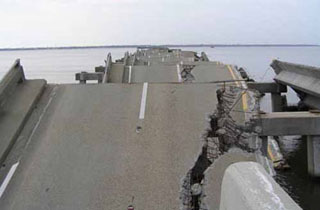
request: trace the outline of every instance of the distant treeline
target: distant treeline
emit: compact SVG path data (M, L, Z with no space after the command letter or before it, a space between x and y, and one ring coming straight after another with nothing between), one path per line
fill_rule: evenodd
M103 48L134 48L161 47L166 47L170 48L177 47L175 48L182 47L213 47L211 48L218 47L319 47L320 45L302 44L195 44L181 45L170 44L168 45L112 45L90 46L75 46L53 47L37 47L15 48L0 48L0 51L4 51L23 50L46 50L67 49L84 49Z

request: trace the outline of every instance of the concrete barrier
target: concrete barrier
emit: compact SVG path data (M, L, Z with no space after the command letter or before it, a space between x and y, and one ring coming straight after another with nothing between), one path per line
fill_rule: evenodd
M302 102L306 103L305 104L314 108L320 109L320 68L284 62L278 60L274 60L271 65L277 75L273 79L278 83L292 87L298 94Z
M201 60L204 61L209 61L209 58L207 56L205 52L201 52Z
M296 64L274 60L271 65L277 75L275 76L274 80L278 83L289 86L295 90L303 103L311 108L320 109L320 68ZM316 177L320 177L320 143L319 122L320 116L317 110L314 114L306 113L300 113L294 112L290 118L291 119L283 119L275 125L282 125L280 130L287 130L291 132L291 135L308 135L308 168L309 174ZM276 100L280 102L281 98L278 95ZM300 118L295 120L295 116L300 116ZM272 135L276 135L273 128ZM268 123L275 123L275 121L273 120ZM282 128L285 125L286 129ZM304 129L299 131L300 128ZM289 125L283 124L288 123Z
M105 65L106 63L105 67L103 79L102 83L107 83L109 79L111 67L112 65L112 60L111 53L108 53L107 58L105 61Z
M258 161L255 154L253 153L250 154L242 151L243 150L233 148L227 153L222 156L213 164L209 167L205 173L205 179L206 181L204 187L205 196L204 201L208 208L208 209L213 210L219 209L221 197L221 185L226 169L231 165L235 163L239 162Z
M102 72L89 73L87 72L79 72L81 73L76 73L75 78L75 79L80 81L80 84L86 84L86 81L89 80L97 80L99 84L100 83L101 83L103 79L104 75L104 73Z
M126 52L124 58L124 62L123 62L125 66L128 65L129 54L130 53Z
M20 65L20 61L18 58L14 63L10 69L3 78L0 83L0 110L6 102L9 97L12 93L17 85L25 80L25 78L22 66Z
M46 85L46 81L41 79L35 80L26 80L24 75L23 68L20 64L20 60L16 60L12 67L5 76L0 83L0 99L1 103L0 112L0 164L2 164L10 151L15 142L18 138L22 129L27 121L42 93Z
M302 210L292 199L267 173L260 164L253 162L239 162L229 166L226 171L223 178L221 195L220 210L294 210Z

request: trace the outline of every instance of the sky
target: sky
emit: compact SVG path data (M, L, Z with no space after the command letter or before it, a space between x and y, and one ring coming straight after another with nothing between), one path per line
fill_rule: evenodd
M320 0L0 0L0 48L23 47L46 47L69 46L107 45L164 44L320 44Z

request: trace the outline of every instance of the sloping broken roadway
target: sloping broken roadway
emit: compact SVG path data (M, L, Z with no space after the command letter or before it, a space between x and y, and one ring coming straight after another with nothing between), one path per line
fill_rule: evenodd
M69 209L86 209L95 210L102 209L125 210L132 201L136 209L179 209L180 204L179 195L181 180L193 165L202 146L201 136L209 125L206 116L213 112L217 104L216 91L221 84L211 83L215 81L239 79L239 75L233 67L216 62L199 61L193 52L173 51L166 49L147 49L135 54L136 63L132 66L114 62L111 71L122 71L110 73L109 84L74 84L46 85L43 93L6 159L6 166L2 170L2 184L6 178L7 185L2 188L0 204L2 210ZM183 82L182 74L183 63L195 65L192 71L194 77L192 82Z

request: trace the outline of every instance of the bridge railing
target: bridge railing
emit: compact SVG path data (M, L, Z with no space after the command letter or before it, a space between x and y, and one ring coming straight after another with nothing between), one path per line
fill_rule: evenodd
M309 66L296 64L274 60L271 65L277 75L275 76L274 80L278 83L292 87L298 94L300 98L303 103L314 108L320 109L320 68L313 67Z
M25 82L25 77L24 73L23 68L20 64L20 59L17 59L14 63L10 69L5 75L1 81L0 84L0 108L4 105L9 95L11 94L18 84L23 82L24 80Z
M226 170L222 182L221 193L220 210L258 210L276 209L291 210L303 210L293 200L273 179L264 169L260 164L253 162L240 162L230 165Z
M107 83L109 79L112 65L112 60L111 53L108 53L107 58L105 61L105 66L101 66L95 67L95 72L93 73L89 73L85 71L80 72L75 74L75 79L81 82L79 83L82 84L86 84L87 80L95 80L99 83Z

